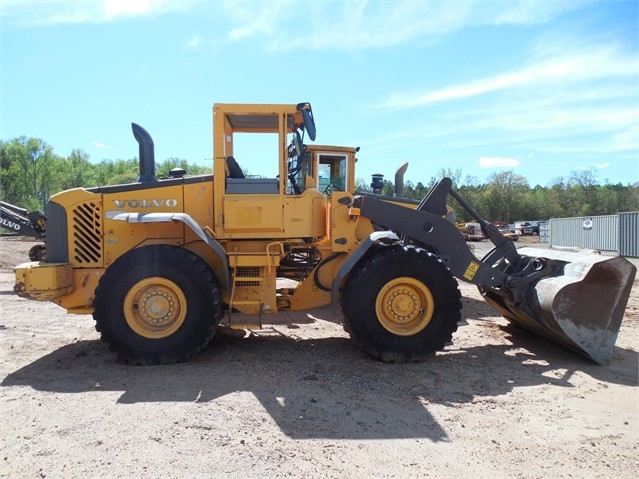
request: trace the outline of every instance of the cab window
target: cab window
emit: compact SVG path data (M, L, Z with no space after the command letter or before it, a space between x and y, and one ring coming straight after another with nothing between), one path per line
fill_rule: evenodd
M347 164L346 157L342 155L335 155L319 154L318 177L319 177L318 186L319 190L329 195L331 191L346 191L347 179Z

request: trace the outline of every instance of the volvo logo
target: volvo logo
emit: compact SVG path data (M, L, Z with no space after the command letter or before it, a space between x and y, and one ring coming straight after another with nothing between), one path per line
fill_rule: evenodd
M10 229L14 229L15 231L19 231L21 226L17 223L11 221L4 218L0 218L0 224L5 227Z
M171 207L175 207L178 205L178 201L173 198L162 198L160 199L143 199L139 200L135 199L113 200L116 206L120 209L122 209L126 207L131 208L161 208L162 206Z

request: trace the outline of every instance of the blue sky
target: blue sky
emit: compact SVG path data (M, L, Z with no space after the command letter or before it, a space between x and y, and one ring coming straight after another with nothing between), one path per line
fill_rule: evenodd
M357 177L369 182L371 173L382 173L392 180L396 167L409 160L407 180L427 182L444 169L458 170L483 182L494 172L509 170L526 178L531 186L548 184L575 171L594 171L598 182L630 184L639 181L639 100L638 3L634 1L355 1L264 2L128 0L80 1L34 1L2 0L0 7L1 33L1 74L0 139L7 140L23 135L45 139L58 155L67 156L75 147L86 151L92 161L136 157L138 149L130 129L131 120L143 125L154 138L157 160L175 156L199 164L209 164L212 153L212 103L312 103L318 130L316 143L360 146ZM258 144L235 156L248 173L275 176L273 157L260 153Z

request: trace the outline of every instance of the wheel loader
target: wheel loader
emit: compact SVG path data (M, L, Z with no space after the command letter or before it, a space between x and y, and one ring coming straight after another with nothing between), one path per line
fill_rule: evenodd
M214 162L212 175L189 176L179 169L163 180L155 177L154 142L144 128L132 123L133 134L139 145L140 174L136 183L64 191L51 197L47 205L46 259L17 265L14 291L23 298L53 301L71 313L93 314L97 331L120 360L135 364L162 364L186 361L206 346L220 324L244 330L259 329L264 316L284 310L300 311L331 304L341 309L346 330L369 355L387 362L418 361L443 349L457 330L462 304L457 279L477 285L486 300L508 320L604 365L611 357L637 268L622 257L559 254L545 250L518 250L456 193L449 178L440 179L419 204L403 204L396 199L375 194L354 194L356 148L315 145L316 127L311 104L305 102L297 104L214 104L213 111ZM482 259L475 257L451 218L447 218L447 199L452 196L473 216L495 248ZM249 158L235 157L238 140L254 135L268 135L277 141L272 157L251 158L273 168L272 177L250 177L240 165Z
M0 200L0 227L4 228L14 235L31 237L41 239L44 235L46 219L43 213L39 211L31 211Z

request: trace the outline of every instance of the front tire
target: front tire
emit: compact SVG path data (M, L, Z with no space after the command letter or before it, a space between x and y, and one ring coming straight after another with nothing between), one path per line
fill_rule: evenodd
M461 317L461 295L456 281L446 266L434 255L420 248L409 246L396 245L379 248L354 267L346 283L342 296L342 307L346 324L352 338L362 346L368 354L385 362L405 362L422 360L440 350L450 341Z
M96 322L96 329L112 351L116 352L120 360L135 364L169 364L186 361L202 349L213 336L222 316L222 300L219 285L211 269L196 255L182 248L163 245L153 245L135 249L118 259L106 270L97 287L94 302L94 318Z

